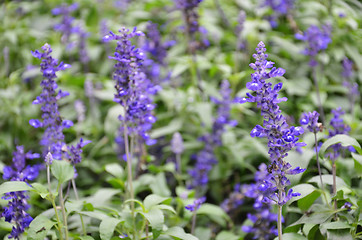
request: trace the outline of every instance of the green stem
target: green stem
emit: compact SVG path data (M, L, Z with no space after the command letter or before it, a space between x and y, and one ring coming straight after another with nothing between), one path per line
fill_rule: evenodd
M49 200L51 201L53 208L54 209L57 221L58 228L59 232L59 236L60 240L63 240L62 229L62 223L59 217L57 208L55 202L54 197L51 191L50 176L50 166L51 165L47 164L47 178L48 186L49 196Z
M196 220L197 216L196 218L196 210L197 212L196 208L195 211L193 213L192 220L192 224L191 233L193 236L195 231L196 225Z
M336 194L336 165L335 160L332 160L332 166L333 182L333 187L332 185L333 192L333 196L337 195ZM334 207L336 211L337 209L337 201L335 198L334 203Z
M75 182L74 178L73 180L72 178L72 184L75 195L76 200L79 201L79 198L76 185ZM86 236L87 234L84 222L82 215L82 214L79 213L80 218L82 227L83 235Z
M317 163L318 171L320 179L322 192L323 192L323 195L327 204L329 205L325 191L323 182L321 170L320 166L318 150L317 143L317 133L315 132L314 131L315 143L316 159Z
M67 221L67 217L66 215L64 202L63 195L63 191L62 184L60 184L59 191L59 201L61 208L63 219L64 226L65 232L65 239L67 240L69 239L69 235Z
M130 155L129 147L128 130L127 125L125 121L123 121L123 133L124 137L125 149L127 161L127 169L128 175L127 173L128 191L130 199L134 199L134 193L132 181L132 163ZM136 239L136 235L135 212L134 203L135 202L131 201L131 208L133 223L134 230L133 233L133 239ZM126 119L126 116L123 117Z

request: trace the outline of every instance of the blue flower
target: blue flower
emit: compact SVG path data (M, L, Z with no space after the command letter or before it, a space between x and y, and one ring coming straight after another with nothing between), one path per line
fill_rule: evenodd
M206 201L206 197L202 197L197 199L193 202L193 203L186 206L185 205L185 209L189 210L189 211L193 212L199 209L202 204Z

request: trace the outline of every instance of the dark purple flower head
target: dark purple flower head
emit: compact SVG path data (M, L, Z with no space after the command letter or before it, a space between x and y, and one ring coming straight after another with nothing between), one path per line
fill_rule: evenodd
M114 101L119 103L125 108L125 116L119 116L119 119L126 122L130 133L140 136L146 144L151 145L155 143L155 139L151 139L148 133L156 119L151 111L156 107L152 99L152 95L156 94L159 89L159 86L153 84L142 71L142 67L145 59L145 55L143 50L132 45L131 39L136 36L143 36L143 33L135 28L131 31L125 28L121 28L119 31L120 35L117 35L112 32L103 38L104 41L108 41L117 40L117 46L114 56L108 58L116 60L115 69L113 76L117 93L115 94Z
M2 212L1 217L4 217L7 222L15 224L14 225L11 232L9 238L20 239L20 235L25 231L25 228L29 227L30 222L32 221L32 217L26 212L30 207L26 199L29 197L26 195L26 191L18 191L14 192L6 193L3 199L10 200L7 207L4 207L4 211ZM40 165L33 165L35 166L26 165L26 159L30 159L39 158L41 154L31 153L32 152L25 153L23 146L17 146L17 150L13 154L13 162L11 166L5 166L3 170L3 177L5 180L16 181L22 181L26 182L35 180L39 173L39 170L43 167Z
M283 160L287 156L289 151L298 146L305 146L305 143L299 142L298 136L304 132L302 127L289 126L278 105L282 101L286 101L286 98L279 98L279 92L282 87L282 83L277 83L273 88L271 83L266 81L267 79L283 75L286 70L273 67L274 63L267 60L268 55L264 52L266 51L264 43L261 41L256 49L257 54L252 55L257 60L249 66L256 71L251 76L251 82L247 83L247 88L255 92L255 96L247 92L248 98L243 98L240 103L249 102L257 102L257 107L261 109L261 114L264 119L263 126L257 125L251 132L251 137L266 137L268 140L270 163L269 168L271 172L264 180L263 189L266 197L281 205L285 204L293 195L290 191L285 195L285 189L289 182L286 176L288 174L296 174L304 171L305 169L296 168L290 171L291 165ZM282 192L280 194L276 193L277 190ZM269 71L267 70L273 68Z
M60 89L58 91L58 86L56 82L56 73L59 71L70 67L70 65L62 62L59 65L57 60L52 58L51 54L52 50L49 44L45 44L42 48L43 52L36 51L32 52L33 56L42 60L41 65L40 63L42 73L44 78L41 83L42 89L42 93L33 102L33 104L41 104L42 120L34 119L29 120L29 124L36 128L41 127L45 129L43 136L40 143L43 147L43 153L44 157L50 151L55 159L61 160L62 156L62 149L65 145L64 140L63 129L71 127L73 124L71 121L62 119L58 110L58 106L57 101L63 97L64 97L70 94Z
M322 124L318 123L319 113L315 111L312 112L304 113L300 120L300 124L303 125L307 125L308 130L313 133L319 132L321 129L321 125Z
M190 204L186 206L185 205L185 209L186 209L192 212L197 211L200 207L206 200L206 197L202 197L197 199L192 203L194 204Z
M317 65L316 56L319 52L326 49L331 41L331 26L327 25L324 25L320 28L314 25L311 25L304 34L296 34L295 37L296 39L301 40L307 43L307 45L303 52L305 55L309 55L311 57L310 64L311 66L315 66Z

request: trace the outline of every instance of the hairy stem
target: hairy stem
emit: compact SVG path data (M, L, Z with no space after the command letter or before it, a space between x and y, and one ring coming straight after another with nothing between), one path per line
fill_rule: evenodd
M132 163L130 155L129 145L128 132L127 123L126 125L125 119L123 122L123 127L124 133L123 131L124 139L125 149L127 161L127 177L129 198L134 200L134 193L132 181L133 177L132 176ZM135 216L135 210L134 203L135 202L131 201L131 210L133 222L134 231L133 232L133 239L136 239L136 234L135 229L136 231ZM126 119L126 116L123 118Z
M192 218L192 224L191 233L193 236L195 231L196 225L196 217L197 219L196 212L197 211L195 208L195 212L194 210Z
M332 160L332 166L333 182L333 187L332 185L333 192L333 196L337 195L336 194L336 165L335 160ZM337 209L337 202L335 198L334 203L334 208Z
M281 240L282 240L282 205L278 205L278 221L277 225L278 229L278 239ZM279 189L279 196L281 192Z
M51 191L50 176L50 166L47 162L46 167L47 165L47 179L48 185L49 197L52 204L53 208L54 209L57 222L59 232L59 236L60 240L63 240L62 227L62 223L59 217L57 208L55 202L54 197Z

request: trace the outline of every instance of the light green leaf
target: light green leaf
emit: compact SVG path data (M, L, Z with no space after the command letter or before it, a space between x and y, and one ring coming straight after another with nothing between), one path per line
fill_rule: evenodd
M241 238L239 237L233 233L228 231L223 231L221 232L216 236L216 240L237 240Z
M299 184L297 185L292 187L293 191L293 192L297 192L301 194L300 196L294 197L288 202L289 204L297 200L301 199L305 197L317 189L312 185L310 184Z
M336 177L336 185L337 191L342 190L346 193L352 192L349 186L347 185L343 179L337 176ZM329 174L324 174L326 175L322 175L323 182L324 184L333 185L333 175ZM314 176L307 182L314 183L320 184L320 177L318 176Z
M138 212L141 214L148 220L151 227L157 230L162 230L163 225L164 221L164 217L163 213L160 209L154 208L147 212Z
M55 224L56 223L50 220L46 217L42 215L39 215L30 223L28 233L28 239L30 240L34 240L45 239L48 232Z
M362 152L360 144L358 143L356 139L347 135L341 134L337 134L339 135L336 135L324 142L320 149L319 153L322 157L323 156L326 150L331 146L338 143L342 143L340 144L345 147L349 146L353 146L361 155Z
M176 214L176 212L173 207L172 207L168 205L160 204L162 205L157 205L157 209L158 208L162 210L166 210L170 211L175 214Z
M116 227L122 220L114 218L108 217L101 222L99 227L100 237L103 240L110 240L113 235L114 231Z
M0 195L3 195L4 193L20 191L24 191L33 190L28 184L22 181L7 181L9 182L5 182L0 185Z
M47 197L49 193L48 189L43 185L39 183L33 183L32 186L36 193L38 193L43 199Z
M362 176L362 155L357 154L352 152L353 153L351 153L354 160L354 168L358 175L358 176Z
M151 135L152 138L158 138L163 136L168 135L180 130L183 124L183 120L179 118L175 118L166 126L165 126L152 130Z
M54 160L51 166L51 171L54 176L59 182L59 184L65 183L66 182L70 180L74 177L74 169L70 163L66 161L62 160Z
M109 173L113 175L114 177L119 178L121 179L124 175L124 169L119 165L121 164L115 163L110 163L112 164L108 164L105 166L105 170Z
M299 234L295 233L284 233L282 236L283 240L306 240L308 239L303 236ZM278 240L278 237L277 237L275 238L274 239L274 240Z
M150 194L152 195L148 195L144 200L144 207L148 210L152 208L152 207L165 201L170 199L171 198L163 197L159 196L155 194Z
M185 233L184 229L180 227L172 227L163 233L165 234L163 235L167 235L179 238L183 240L200 240L194 236L190 234Z
M94 240L94 238L90 236L80 236L75 239L84 240Z
M153 183L150 184L150 188L152 189L152 192L158 195L167 197L171 195L171 192L168 187L165 176L165 173L161 172L159 174L158 173L154 179Z
M348 223L340 221L336 221L338 222L333 222L325 223L321 225L321 228L328 229L344 229L351 228L351 227Z
M224 226L226 225L226 221L229 221L230 219L223 209L218 206L212 204L206 203L204 204L202 204L200 208L197 210L197 214L202 214L206 215L212 219L212 220L221 225Z

